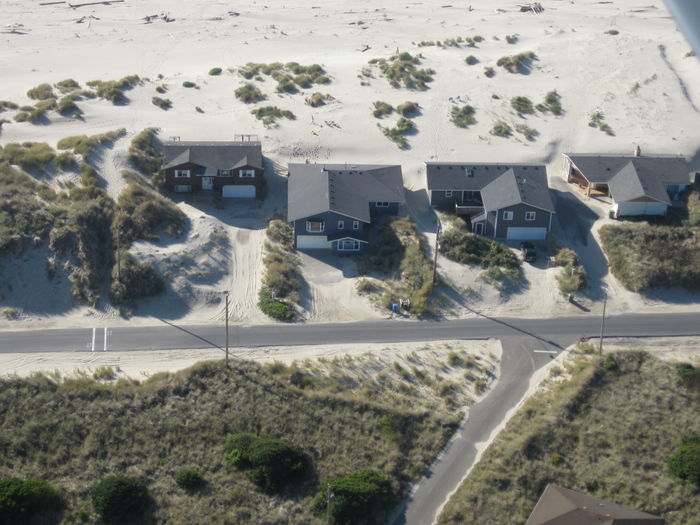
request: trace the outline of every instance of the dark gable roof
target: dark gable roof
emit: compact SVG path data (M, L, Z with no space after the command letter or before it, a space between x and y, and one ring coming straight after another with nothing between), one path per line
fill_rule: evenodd
M654 173L648 171L647 166L642 165L636 166L634 162L630 161L609 181L609 190L611 195L616 202L625 202L630 201L644 197L647 197L670 205L671 203L664 185Z
M366 222L370 221L369 202L385 202L404 203L404 197L401 167L397 165L372 165L318 164L289 164L288 201L288 220L293 221L330 211Z
M662 518L579 492L561 487L550 483L545 489L529 517L525 525L664 525L664 520Z
M563 154L570 159L575 166L589 182L596 184L607 184L622 169L628 164L632 162L638 172L653 174L664 184L690 184L690 171L686 160L679 156L649 156L569 154Z
M511 168L520 168L524 171L546 172L545 165L535 164L479 163L427 162L426 166L428 190L442 190L475 191L481 190Z
M164 143L164 154L165 158L163 169L175 167L184 163L192 163L212 169L232 169L247 166L263 169L262 160L261 143L257 141L217 142L205 142L176 141Z
M513 166L486 186L481 192L485 212L506 208L519 204L526 204L555 214L555 209L551 198L547 180L546 172L542 170L525 169L520 166Z

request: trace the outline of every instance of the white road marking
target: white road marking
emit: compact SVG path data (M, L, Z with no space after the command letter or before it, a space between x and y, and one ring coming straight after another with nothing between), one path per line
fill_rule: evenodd
M534 353L546 353L550 354L553 353L557 353L557 351L551 350L553 351L547 350L533 350Z
M95 350L96 329L97 328L93 328L92 334L92 338L91 351L94 352Z
M104 346L103 351L107 352L107 329L105 326L104 331Z

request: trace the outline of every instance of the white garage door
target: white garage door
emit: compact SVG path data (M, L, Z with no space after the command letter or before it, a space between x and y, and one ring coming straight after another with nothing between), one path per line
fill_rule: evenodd
M625 202L617 205L620 216L654 215L665 215L667 207L666 203L656 202Z
M226 185L222 187L222 196L232 198L254 198L256 193L256 189L254 185Z
M323 235L313 235L315 236L307 235L297 235L297 249L331 249L331 243L327 241L327 237Z
M546 238L547 230L543 227L509 227L507 231L507 240L542 240Z

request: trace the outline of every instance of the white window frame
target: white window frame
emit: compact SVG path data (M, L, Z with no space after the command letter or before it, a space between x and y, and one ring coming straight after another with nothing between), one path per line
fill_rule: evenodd
M354 220L353 223L353 230L359 230L360 228L360 221L358 220Z
M232 176L231 175L231 170L227 169L223 169L219 170L219 176L226 177Z
M344 220L338 220L337 227L338 230L344 230Z
M377 207L388 208L390 205L390 203L386 201L381 201L383 202L376 202L375 205Z
M356 240L348 239L339 240L337 244L337 251L360 251L360 242ZM346 249L346 243L351 243L351 247Z
M242 178L254 178L255 176L255 170L250 169L252 170L239 170L239 177Z
M512 212L514 211L504 211L502 216L503 220L508 221L514 220L513 219L514 213Z
M306 231L310 233L323 233L325 230L325 224L323 220L316 220L312 221L308 220L306 222ZM318 230L311 229L311 223L317 223L320 225L320 229Z
M446 198L450 198L453 197L453 191L451 190L446 190L445 192L445 196Z
M534 211L526 211L525 214L525 221L534 221L536 218L536 212Z
M190 170L180 170L176 169L175 171L174 169L174 177L177 178L190 178L191 175Z

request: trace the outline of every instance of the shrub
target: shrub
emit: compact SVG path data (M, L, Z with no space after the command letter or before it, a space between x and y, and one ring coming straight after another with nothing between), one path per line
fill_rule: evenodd
M0 100L0 112L7 110L16 110L19 108L18 104L17 104L13 102L4 100Z
M282 110L275 106L265 106L251 110L251 112L259 121L260 119L265 127L273 127L277 125L276 121L280 118L286 118L292 120L296 118L292 112L288 110Z
M538 105L537 109L541 111L548 111L555 115L562 115L562 107L560 101L561 97L556 90L547 93L543 103Z
M537 60L537 55L531 51L525 52L511 56L506 56L499 58L496 65L505 69L511 73L525 73L530 70L532 61Z
M234 91L235 96L240 100L245 103L256 103L266 99L266 97L254 84L250 83L246 83Z
M145 516L150 503L148 492L144 481L138 478L119 475L104 477L91 491L91 501L96 512L104 523L117 525L122 524L126 525L137 522Z
M397 113L403 116L409 118L417 116L420 112L420 105L415 102L407 101L396 107Z
M66 79L61 81L60 81L55 85L61 93L69 93L82 89L79 83L73 79Z
M159 128L146 128L134 137L131 142L129 149L129 159L136 168L145 174L151 175L159 171L163 161L163 157L161 153L162 149L158 136Z
M335 100L330 94L324 94L319 92L315 92L309 97L305 101L309 106L314 107L319 107L324 105L328 102Z
M394 110L393 106L385 102L381 101L375 101L373 104L374 108L373 113L374 118L381 118L387 115L390 115Z
M288 302L277 299L273 299L270 290L266 288L262 288L259 293L259 297L258 306L260 310L271 318L280 321L292 321L296 315L296 312L293 305Z
M475 56L471 55L470 55L465 58L466 65L474 65L478 63L479 61Z
M35 142L25 142L20 144L16 143L8 143L0 152L0 160L4 161L12 165L17 165L25 169L33 168L38 169L44 168L55 160L55 152L48 144Z
M85 136L87 135L66 137L58 141L57 148L63 150L72 149L74 153L82 155L83 159L87 159L88 156L93 153L97 146L111 143L126 135L126 128L119 129L92 136Z
M615 29L611 29L607 31L606 30L605 34L612 35L614 36L619 34L619 31Z
M514 124L515 131L525 136L526 139L530 141L534 141L539 134L537 130L530 127L524 124Z
M73 167L76 163L75 156L70 152L66 151L59 154L55 157L55 161L56 167L62 170L67 170Z
M400 148L404 148L408 146L408 143L404 135L415 128L414 124L411 120L401 117L394 128L386 128L378 125L385 136L397 144Z
M172 107L172 103L170 99L165 99L155 96L152 99L152 103L163 110L167 110L171 108Z
M31 99L36 100L44 100L52 98L56 98L51 85L47 83L43 83L31 89L27 92L27 96Z
M506 35L505 38L507 43L510 44L514 44L518 42L519 38L520 37L516 34L512 35Z
M93 378L97 380L110 381L116 379L116 371L110 366L102 366L97 368L93 374Z
M680 377L683 382L688 388L695 389L700 389L700 370L689 363L676 363L676 369Z
M168 91L166 86L164 85L157 85L155 89L157 93L162 94L166 93Z
M475 115L475 110L471 105L466 105L462 107L453 106L451 109L451 113L450 120L455 126L465 128L475 123L476 122Z
M511 99L511 105L516 112L520 115L525 114L530 114L534 113L534 108L532 103L530 99L526 97L520 96L516 96Z
M410 89L424 90L428 88L428 83L432 82L435 72L431 69L420 69L416 67L421 63L419 56L413 56L406 52L403 52L392 56L388 59L373 59L368 63L371 65L376 65L392 87L397 88L404 87Z
M19 525L35 523L58 523L60 512L63 506L63 501L58 491L46 481L38 479L0 478L0 522L4 525Z
M95 94L99 97L110 101L114 104L126 103L128 100L124 94L123 90L130 89L141 82L141 79L136 75L130 75L118 80L106 81L95 80L87 82L87 85L95 90Z
M484 69L484 73L486 77L491 78L495 76L495 70L492 68L494 67L485 67Z
M68 95L59 99L56 108L59 113L65 116L79 117L83 112L77 105L74 101L74 97L72 95Z
M184 468L178 470L175 474L175 481L178 486L183 489L192 492L204 487L205 482L204 478L196 470Z
M279 243L287 249L290 250L293 248L294 234L292 226L286 222L278 219L274 219L269 222L266 232L268 237L272 240Z
M222 68L218 67L216 67L209 70L208 74L212 76L217 76L221 74L222 72Z
M279 493L291 482L301 477L304 472L309 461L308 457L301 448L285 440L267 436L260 436L248 433L242 433L229 436L224 447L226 461L240 470L246 471L249 479L258 487L266 493Z
M189 81L184 81L182 84L183 87L188 88L195 88L197 87L196 83Z
M317 515L324 516L329 522L340 525L348 525L358 523L380 523L391 506L392 498L392 492L389 480L381 473L367 469L340 477L329 479L319 486L319 491L312 504L312 509ZM327 499L328 493L332 492L333 496L329 505ZM326 515L330 506L330 516Z
M467 232L465 228L453 227L443 234L440 244L440 252L450 259L463 264L478 264L486 269L490 267L503 267L509 269L516 269L520 267L520 262L516 255L507 246L479 235Z
M491 134L503 137L507 137L511 135L512 131L511 127L507 123L503 121L496 121L491 131Z
M574 265L568 264L563 267L561 272L556 277L560 291L564 295L578 291L585 287L586 281L586 275L583 267L579 265Z
M694 484L700 486L700 436L696 435L691 435L682 437L682 443L673 452L669 457L667 462L669 470L673 475L683 480Z

